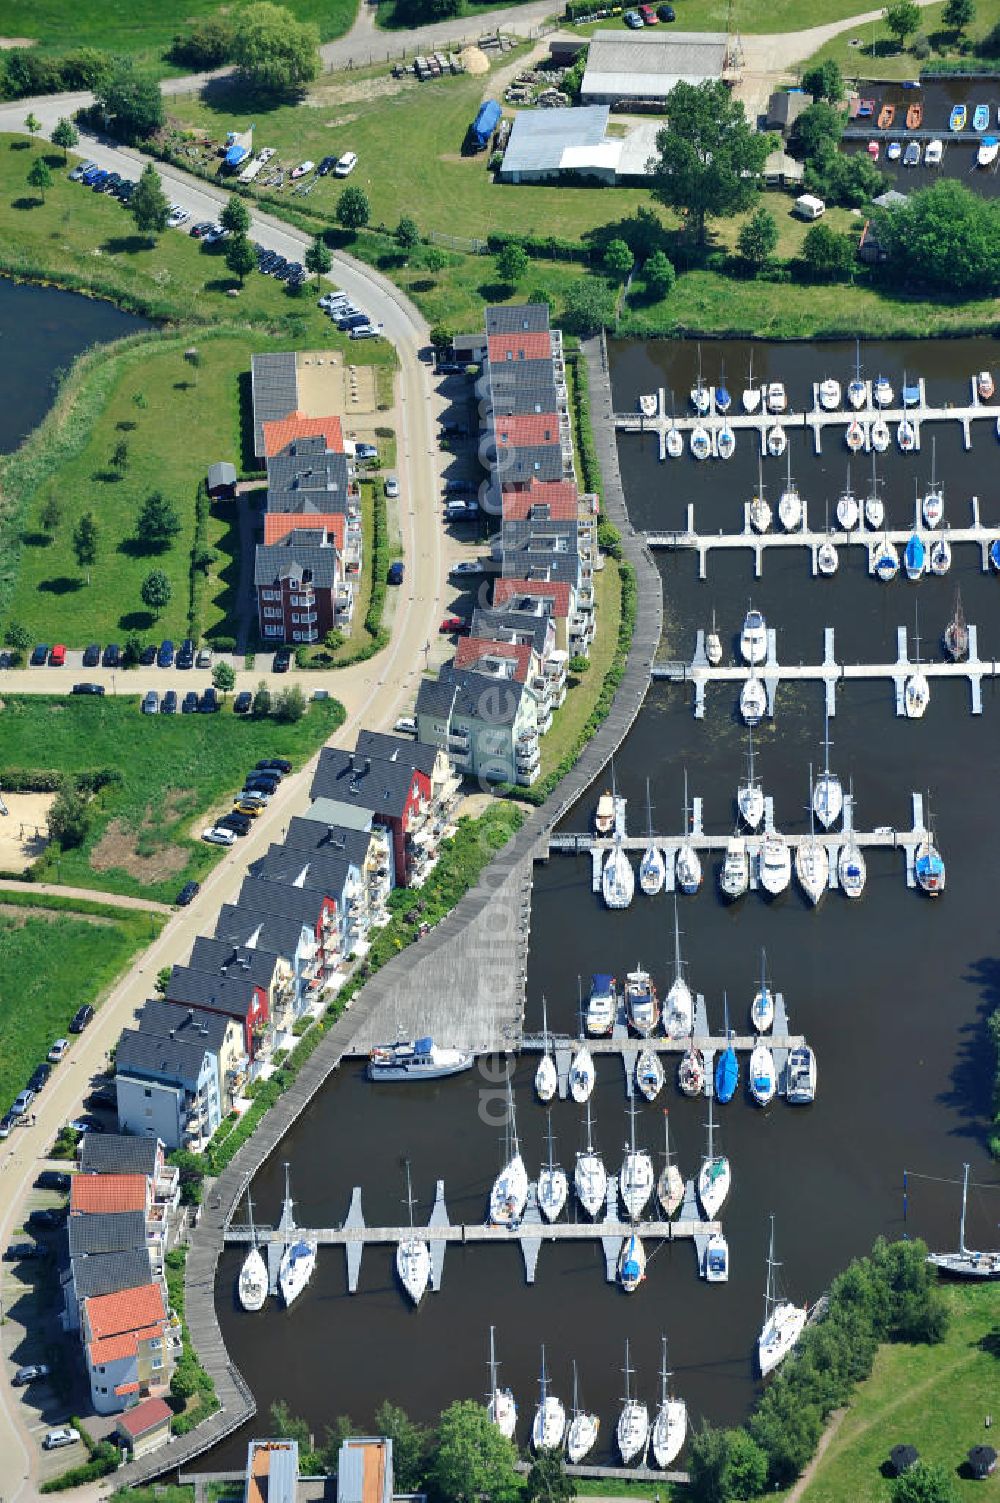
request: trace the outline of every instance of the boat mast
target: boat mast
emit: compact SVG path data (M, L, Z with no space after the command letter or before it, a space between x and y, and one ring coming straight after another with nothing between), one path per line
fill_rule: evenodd
M410 1162L407 1158L405 1162L405 1166L407 1189L407 1201L409 1213L410 1226L411 1234L413 1231L413 1202L410 1168Z
M813 766L810 761L809 768L809 783L810 795L809 804L810 826L810 839L814 842L815 838L814 815L813 801L811 796L813 787Z
M665 1133L665 1158L667 1170L671 1167L671 1154L669 1142L669 1110L665 1107L663 1110Z
M578 1029L580 1041L583 1041L585 1037L585 1030L582 994L582 978L578 973Z
M829 755L831 742L829 736L829 707L825 706L824 716L825 718L825 733L824 740L825 756L824 779L828 784L830 778Z
M490 1351L489 1360L490 1382L490 1396L491 1402L495 1402L495 1397L497 1393L497 1365L495 1355L495 1345L494 1334L495 1328L491 1324L490 1329Z
M679 934L679 917L676 890L674 891L674 916L675 938L675 982L679 981L682 977L682 965Z
M709 1104L709 1117L707 1126L708 1138L708 1153L704 1162L711 1163L714 1159L714 1126L713 1109L714 1089L709 1082L709 1092L708 1096Z
M248 1218L250 1234L251 1249L256 1250L257 1246L253 1217L253 1208L252 1199L250 1195L249 1184L247 1190Z
M749 785L752 790L755 786L755 781L754 770L755 766L754 759L753 734L753 729L752 725L748 727L749 737Z
M624 1401L627 1409L631 1405L630 1382L629 1383L630 1376L634 1370L630 1369L629 1355L629 1340L626 1336L625 1347L626 1347L624 1372L626 1385L626 1391Z
M572 1363L573 1371L573 1399L572 1412L574 1421L578 1416L579 1412L578 1403L578 1389L577 1366L576 1361L574 1358Z
M516 1124L516 1114L512 1090L509 1075L508 1077L508 1101L509 1105L512 1158L520 1157L519 1143Z
M548 1039L547 1016L547 998L543 992L542 1002L543 1018L543 1053L548 1054Z
M544 1415L544 1411L547 1399L547 1379L545 1361L545 1348L544 1343L541 1346L541 1375L540 1379L541 1399L540 1407Z
M967 1257L968 1251L965 1241L966 1211L968 1182L970 1166L967 1162L964 1166L962 1199L959 1234L959 1254Z
M550 1176L554 1174L553 1139L551 1124L551 1109L547 1110L547 1132L548 1154L548 1168Z
M661 1368L660 1372L661 1384L661 1408L666 1407L668 1396L668 1377L670 1376L667 1366L667 1339L665 1335L661 1335Z
M769 1319L776 1301L774 1282L774 1271L777 1265L774 1260L774 1213L770 1213L770 1236L767 1263L767 1275L765 1295L765 1305L764 1320L765 1326Z
M587 1152L588 1156L593 1154L592 1135L591 1101L589 1096L586 1103Z
M646 781L647 824L648 837L651 843L653 838L651 815L650 786L649 778L647 776Z

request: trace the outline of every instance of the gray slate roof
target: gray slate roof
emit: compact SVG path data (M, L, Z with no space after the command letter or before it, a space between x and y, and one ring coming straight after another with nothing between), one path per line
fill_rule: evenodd
M640 32L618 31L597 32L592 36L581 92L584 101L595 95L621 98L664 97L679 80L696 83L721 77L725 65L727 40L725 33L650 32L644 29Z
M217 975L231 975L267 989L271 986L279 957L271 951L257 947L252 948L226 943L218 939L201 936L196 939L188 964L191 968Z
M289 960L293 958L300 942L303 922L291 917L287 918L246 909L233 904L226 904L220 911L216 926L216 938L227 944L255 946Z
M563 476L563 458L560 443L553 442L548 444L516 447L511 445L498 446L494 470L504 485L527 484L533 478L540 481L561 480Z
M120 1036L116 1056L116 1074L145 1078L156 1077L195 1092L208 1050L204 1040L198 1044L145 1034L135 1030L124 1030Z
M399 819L406 804L413 780L413 769L408 765L335 748L323 747L311 789L312 798L331 797L356 804L384 817Z
M268 546L258 545L255 551L255 585L277 587L282 580L289 579L295 582L310 579L315 588L331 590L335 587L337 550L333 547L289 541Z
M320 892L336 901L339 909L342 903L344 889L350 875L350 863L342 853L329 851L306 851L277 844L271 846L265 855L256 861L251 868L253 875L274 880L288 881L296 885Z
M235 466L228 462L216 462L209 467L207 474L207 485L210 490L223 486L235 486L237 479L237 472Z
M97 1213L72 1215L67 1224L70 1256L75 1259L87 1255L97 1255L133 1249L147 1249L145 1218L140 1210L118 1213Z
M267 510L284 512L296 498L306 496L323 505L320 509L335 510L329 503L339 499L346 502L349 489L348 461L345 454L327 450L323 437L300 440L269 460L267 466L268 485Z
M315 932L323 910L323 896L311 889L299 889L286 882L248 876L241 887L236 906L248 913L262 913L295 920Z
M480 607L475 610L471 623L470 636L505 641L513 639L531 644L536 654L541 655L548 639L550 630L550 618L542 615Z
M311 852L326 852L345 859L360 869L366 859L374 836L371 831L324 823L311 817L297 816L291 820L285 836L284 845L290 852L295 851L302 855L307 855Z
M80 1168L82 1172L121 1174L142 1174L148 1177L155 1173L159 1144L157 1139L123 1134L100 1134L86 1133L83 1138Z
M522 362L499 361L490 363L490 386L493 409L497 414L508 415L552 412L557 410L558 402L551 360L531 360Z
M194 1009L195 1019L177 1027L190 1028L192 1036L208 1030L203 1046L215 1052L222 1043L226 1032L221 1019L214 1022L199 1010L208 1009L216 1013L245 1018L252 1008L254 997L254 983L241 972L224 976L189 967L173 966L167 989L168 1004L175 1004L170 1009L188 1019L188 1009ZM155 1026L162 1026L162 1019Z
M431 716L439 720L448 721L452 712L456 696L456 686L450 677L444 676L442 668L442 675L437 678L422 677L419 684L416 702L416 716Z
M300 817L308 821L313 821L351 831L366 831L371 829L373 824L372 812L333 798L320 798L313 801Z
M543 302L517 305L496 305L488 307L485 314L485 325L487 336L524 332L547 332L550 326L548 305Z
M436 763L436 753L433 748L422 746L410 738L362 729L358 734L356 742L356 751L368 756L397 761L416 769L431 777Z
M144 1248L73 1257L70 1263L76 1297L82 1299L97 1297L145 1286L151 1282L151 1268L149 1254ZM74 1216L73 1221L88 1218Z
M474 719L495 727L509 726L514 722L525 686L514 680L497 681L494 686L483 674L470 669L456 669L452 663L446 663L442 669L442 675L447 674L456 688L453 714Z
M251 366L255 455L264 456L263 422L284 418L298 408L298 399L296 358L294 352L253 354Z
M579 581L579 559L575 550L565 553L560 553L544 549L532 549L529 540L512 548L505 545L502 572L504 577L523 579L545 579L567 582L575 588Z

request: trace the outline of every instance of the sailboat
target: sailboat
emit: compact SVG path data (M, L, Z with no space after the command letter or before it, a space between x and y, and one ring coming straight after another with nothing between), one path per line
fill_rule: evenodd
M714 1127L712 1103L713 1097L709 1094L708 1151L702 1162L697 1183L698 1198L706 1219L715 1220L728 1195L731 1185L731 1170L728 1157L714 1152Z
M635 970L626 974L625 999L626 1018L629 1025L639 1037L648 1037L655 1032L660 1016L660 1005L655 986L649 974L639 964Z
M587 1104L586 1123L587 1137L585 1150L578 1152L574 1175L574 1189L581 1204L588 1215L595 1217L605 1208L607 1192L607 1173L600 1156L593 1150L591 1109L589 1100Z
M750 351L747 384L742 393L742 403L744 410L748 415L754 413L760 409L762 392L760 388L754 386L752 366L752 350Z
M656 895L661 891L666 877L666 863L663 851L654 843L652 826L649 779L646 779L647 822L648 844L640 863L639 877L642 890L648 896Z
M927 527L933 529L939 525L943 517L943 511L944 501L942 488L935 479L936 463L936 438L932 438L932 472L929 486L922 499L921 510L924 522Z
M873 397L876 405L881 408L892 407L894 393L890 382L883 374L879 374L873 384Z
M677 904L675 897L674 909L675 944L674 977L666 996L663 1017L664 1032L671 1039L682 1039L690 1032L693 1025L694 1004L690 988L684 977L679 934L679 920Z
M580 1409L578 1399L578 1388L577 1367L574 1359L573 1364L573 1393L572 1418L567 1431L566 1448L567 1459L572 1464L580 1464L593 1448L598 1438L600 1423L598 1416Z
M629 1466L645 1456L649 1435L649 1416L647 1406L631 1396L630 1378L634 1372L629 1363L629 1343L626 1337L625 1369L626 1393L617 1426L617 1438L618 1448L624 1465Z
M690 439L690 448L693 457L701 462L711 455L711 437L707 428L701 424L697 424L692 431Z
M701 1095L705 1089L706 1079L706 1063L703 1051L694 1045L693 1028L688 1048L682 1056L678 1066L678 1087L685 1096L694 1097Z
M878 478L876 470L876 461L873 453L871 490L864 503L865 520L868 527L876 531L882 527L885 515L884 503L878 491Z
M839 555L827 527L828 534L818 546L815 553L816 569L820 575L828 578L833 576L839 568Z
M971 1250L966 1246L965 1235L967 1200L970 1166L966 1162L964 1166L958 1249L954 1252L929 1254L926 1261L937 1268L939 1272L955 1278L979 1281L1000 1279L1000 1250L988 1251Z
M826 890L829 877L829 857L826 849L815 837L813 803L810 799L810 833L796 846L795 859L796 876L805 894L814 906L818 904ZM810 788L812 788L812 768L810 764Z
M735 452L736 444L736 436L728 421L724 420L716 436L716 452L718 457L727 460L731 458Z
M644 1150L637 1150L635 1144L635 1102L629 1102L630 1136L619 1180L620 1193L629 1219L634 1222L638 1221L654 1190L654 1171L650 1155Z
M736 1035L729 1027L727 996L724 992L724 1036L727 1041L725 1046L719 1053L715 1063L714 1079L716 1096L722 1104L727 1104L733 1099L739 1083L739 1064L733 1041Z
M777 1087L777 1080L774 1057L771 1049L762 1037L758 1037L751 1052L748 1068L748 1083L752 1098L757 1105L765 1107L773 1100Z
M766 954L762 947L761 954L761 976L760 985L751 1002L750 1015L752 1025L758 1034L767 1033L773 1025L775 1008L773 993L766 983Z
M926 567L926 547L918 531L914 531L907 542L904 552L904 567L908 579L912 581L918 580L924 572Z
M758 457L758 483L757 488L749 504L749 517L752 527L759 533L764 533L770 528L772 517L771 508L765 497L765 488L763 480L762 458Z
M646 1101L653 1102L665 1083L665 1075L656 1050L645 1048L638 1053L635 1065L635 1084Z
M537 1196L539 1208L546 1221L552 1222L561 1214L568 1197L568 1183L565 1171L555 1163L553 1153L553 1141L550 1110L547 1114L547 1130L548 1160L546 1166L540 1170L537 1185Z
M767 696L765 687L752 668L741 686L739 705L742 718L749 727L759 724L765 713L767 706Z
M700 416L706 415L710 409L711 401L710 393L703 380L701 358L701 348L699 344L698 351L698 372L696 382L690 390L690 401L696 412Z
M907 718L922 718L929 702L930 692L929 682L920 665L919 648L919 618L917 613L915 617L914 671L907 677L904 687L904 710Z
M870 430L870 442L873 452L877 454L883 454L887 452L891 443L891 436L889 428L883 416L879 413L872 423Z
M634 1293L645 1277L646 1257L641 1239L637 1233L631 1232L622 1241L617 1268L618 1279L625 1293Z
M840 848L837 859L837 874L840 887L846 897L853 900L861 896L865 887L867 874L866 863L863 853L853 833L856 809L852 783L849 799L850 811L850 828L847 833L844 845ZM845 817L845 828L848 822Z
M732 397L725 383L724 363L721 368L719 384L714 389L715 408L717 412L724 415L729 412L732 404Z
M498 1381L498 1365L495 1354L494 1327L490 1326L490 1353L489 1357L490 1393L487 1405L487 1411L489 1419L506 1439L511 1440L515 1432L517 1416L517 1408L512 1392L509 1388L500 1388Z
M551 1101L555 1096L558 1085L558 1077L555 1063L552 1054L550 1037L547 1025L547 1002L543 993L542 1003L543 1017L543 1045L542 1054L535 1074L534 1085L537 1096L543 1104Z
M728 842L725 857L719 872L720 891L727 900L734 901L745 894L749 885L749 860L746 839L737 831Z
M268 1295L268 1273L266 1263L257 1243L253 1220L253 1208L248 1186L247 1194L248 1218L250 1237L250 1249L241 1267L238 1282L238 1296L242 1308L248 1312L255 1313L263 1307Z
M716 626L715 611L713 607L711 628L705 639L705 654L710 666L717 666L721 663L723 654L722 643Z
M702 882L702 868L700 858L693 844L688 837L690 832L690 811L688 797L687 773L685 768L684 777L684 839L677 849L675 861L676 883L684 894L691 895L697 891Z
M761 843L758 861L758 878L763 889L769 896L777 896L790 885L792 863L790 849L786 838L778 831L773 829L765 833Z
M608 1036L612 1031L617 1017L618 1001L614 977L607 973L595 973L592 977L586 1017L586 1033L592 1037Z
M774 458L780 458L785 453L787 446L787 438L783 426L775 424L767 431L766 442L769 455Z
M806 1324L807 1310L779 1298L776 1274L780 1265L774 1260L774 1213L770 1217L770 1238L768 1255L763 1326L757 1344L758 1364L761 1376L765 1377L779 1365L797 1343Z
M841 781L838 775L830 771L829 762L830 739L829 734L829 715L828 710L825 714L825 734L824 738L825 756L824 768L812 789L812 810L824 829L830 829L840 817L843 809L843 791Z
M851 487L850 472L850 467L848 463L846 487L839 495L836 505L836 516L839 527L846 532L853 531L858 524L860 517L860 507Z
M863 448L865 440L864 430L856 417L850 421L845 432L845 441L850 452L857 453Z
M671 425L666 429L665 438L665 446L668 457L675 459L682 457L684 449L683 434L677 426L676 410L673 392L671 389L671 404L672 418Z
M791 481L790 451L787 456L787 466L786 485L779 498L778 505L778 517L786 533L798 529L803 521L803 507L800 494Z
M888 582L895 578L898 573L900 565L898 552L895 545L886 533L880 542L871 551L871 568L881 582Z
M737 808L740 816L748 827L755 830L759 827L765 812L764 799L761 784L755 777L752 726L748 729L749 745L749 753L748 758L749 770L747 779L738 785L737 796Z
M416 1307L419 1303L427 1289L431 1271L431 1257L428 1243L414 1235L413 1214L413 1202L409 1160L406 1165L407 1200L410 1225L410 1236L399 1242L396 1253L396 1270L401 1283Z
M299 1235L285 1247L279 1267L279 1287L286 1309L290 1306L309 1281L315 1268L317 1253L317 1244L314 1239ZM289 1175L289 1165L285 1163L285 1204L291 1207Z
M687 1411L685 1402L670 1395L670 1379L672 1375L668 1368L667 1339L663 1335L660 1377L661 1381L661 1396L652 1431L652 1456L658 1468L665 1470L676 1457L684 1444L687 1428Z
M856 365L855 376L849 383L847 389L847 399L850 406L856 411L866 405L868 398L867 384L861 377L860 352L860 342L859 339L856 343Z
M665 1216L669 1219L676 1213L683 1201L684 1195L684 1180L679 1170L673 1162L669 1139L669 1111L664 1109L664 1121L665 1143L664 1154L665 1162L657 1181L657 1198Z
M578 1011L580 1035L580 1043L572 1059L569 1072L569 1088L572 1099L579 1104L586 1102L592 1093L596 1080L596 1069L593 1057L584 1040L582 1008L582 997L579 993L579 978L578 981Z
M507 1081L508 1113L507 1131L509 1140L506 1162L497 1177L491 1190L489 1214L489 1223L496 1226L513 1227L520 1223L524 1213L528 1192L527 1173L521 1156L516 1124L516 1116L510 1079L509 1075Z
M969 651L969 634L964 615L960 588L956 593L954 612L943 634L943 646L948 657L953 661L964 661Z
M634 895L634 871L619 837L608 854L602 873L602 894L607 907L614 910L624 909L630 905Z
M931 829L929 808L930 800L928 794L928 823L924 838L917 846L914 859L914 867L916 878L920 887L928 896L937 897L945 890L946 874L945 864L933 841L933 833Z
M951 544L946 536L937 536L932 539L928 553L927 567L929 572L934 575L940 577L944 575L949 571L952 561L952 555Z
M558 1449L562 1444L566 1428L566 1419L564 1407L560 1400L548 1392L548 1382L545 1363L545 1348L542 1344L541 1357L540 1400L536 1409L532 1430L532 1446L536 1452Z

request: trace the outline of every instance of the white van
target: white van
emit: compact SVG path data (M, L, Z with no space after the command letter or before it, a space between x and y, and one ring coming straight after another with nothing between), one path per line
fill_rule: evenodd
M824 200L809 194L804 194L795 199L794 212L801 218L808 221L818 220L826 211L826 206Z

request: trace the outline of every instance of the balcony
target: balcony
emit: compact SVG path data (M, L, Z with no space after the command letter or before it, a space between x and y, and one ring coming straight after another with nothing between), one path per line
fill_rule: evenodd
M519 768L516 769L515 781L517 786L521 786L530 787L537 779L539 775L540 769L537 765L523 770Z

